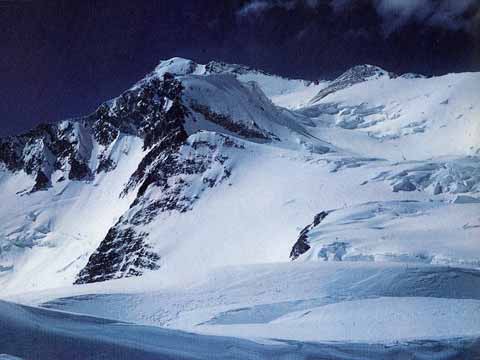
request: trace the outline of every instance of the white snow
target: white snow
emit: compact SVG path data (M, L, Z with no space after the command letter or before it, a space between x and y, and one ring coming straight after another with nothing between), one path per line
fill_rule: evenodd
M362 82L333 93L302 111L316 118L319 136L341 147L364 155L399 160L423 160L434 157L475 155L480 148L479 140L480 134L480 110L478 106L480 95L480 73L461 73L429 78L383 78Z
M360 262L305 262L219 268L205 276L170 285L162 284L152 273L136 279L122 279L100 284L91 284L14 296L9 299L33 305L42 304L50 308L141 324L154 325L200 333L248 338L262 343L271 339L283 339L320 342L329 341L379 343L390 343L415 339L436 340L451 338L474 338L480 336L479 308L480 304L480 275L478 271L459 268L416 264Z
M258 343L236 338L206 336L159 328L114 322L104 319L15 305L10 303L0 302L0 347L5 354L0 355L2 359L16 360L20 358L45 360L56 359L60 360L81 359L170 359L278 359L286 358L295 360L316 358L343 359L351 359L353 354L361 353L371 359L384 359L394 356L409 357L415 354L420 354L425 358L456 358L476 355L479 345L469 339L456 339L443 341L409 342L386 346L382 344L348 343L301 343L293 341L281 341Z
M401 341L426 338L431 338L433 334L439 338L479 336L480 311L480 300L459 300L427 298L383 298L341 302L291 313L266 324L247 324L203 326L199 326L198 331L203 333L220 334L232 336L284 339L292 339L304 341L355 341L375 342L382 341L388 342L394 339Z
M338 259L356 261L395 261L420 262L480 266L480 248L478 242L480 238L480 206L476 204L453 205L440 202L372 202L331 212L320 224L309 232L309 241L312 247L301 259L315 260Z

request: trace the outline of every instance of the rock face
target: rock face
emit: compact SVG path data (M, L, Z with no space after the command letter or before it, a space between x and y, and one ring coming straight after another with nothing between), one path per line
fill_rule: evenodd
M101 146L108 147L120 133L136 135L144 139L144 149L150 148L163 137L178 130L183 124L186 114L186 110L183 106L180 98L183 88L180 82L169 73L164 73L163 79L153 78L139 86L125 92L120 96L109 103L104 103L89 119L92 123L95 139Z
M149 251L149 246L142 241L145 234L136 232L132 228L122 229L113 226L109 231L105 238L96 251L90 258L88 263L84 269L79 273L75 284L89 283L108 280L116 278L141 275L143 269L149 269L154 270L159 268L156 262L159 260L159 255Z
M57 170L72 180L88 180L92 175L87 163L91 153L91 142L85 140L89 135L91 128L87 120L83 119L78 121L69 120L54 124L41 124L31 131L23 135L0 139L0 160L8 170L14 172L22 170L35 177L35 182L30 192L44 190L50 186L52 174Z
M250 128L240 123L236 123L232 121L228 115L220 114L215 112L211 110L206 106L198 104L192 104L191 106L194 111L201 114L208 120L216 124L221 126L226 129L246 138L254 138L264 140L269 140L270 138L265 132L260 129L256 123L253 123Z
M309 240L308 236L310 231L322 222L324 218L328 215L328 212L322 211L316 215L311 223L302 229L296 242L292 248L290 255L290 260L294 260L306 252L310 249Z

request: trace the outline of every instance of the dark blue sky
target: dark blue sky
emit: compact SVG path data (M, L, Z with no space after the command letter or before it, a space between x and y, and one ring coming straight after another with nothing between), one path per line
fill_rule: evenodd
M19 133L41 122L49 122L91 112L103 101L117 95L154 68L160 59L181 55L203 63L213 59L245 64L281 75L311 79L334 77L350 66L362 63L373 63L395 72L418 72L430 75L450 72L479 70L479 0L405 0L401 2L390 0L271 0L228 1L224 0L126 1L42 1L0 0L0 135Z

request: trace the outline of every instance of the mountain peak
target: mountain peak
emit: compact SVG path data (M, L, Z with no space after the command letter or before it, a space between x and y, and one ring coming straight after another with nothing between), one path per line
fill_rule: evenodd
M193 74L197 73L202 75L204 66L198 64L192 60L180 57L174 57L169 59L161 61L154 70L154 74L161 77L168 72L172 74L177 76Z
M362 65L357 65L350 68L341 75L334 80L334 82L358 80L361 81L371 80L373 78L378 78L386 76L390 78L396 77L396 74L387 71L382 68L375 65L367 64L360 64Z
M167 72L168 72L175 76L194 75L201 75L222 74L227 73L235 75L244 75L250 73L257 73L266 74L265 72L251 68L245 65L237 64L232 64L220 61L212 60L205 64L199 64L192 60L180 57L175 57L161 61L154 71L154 75L161 76Z

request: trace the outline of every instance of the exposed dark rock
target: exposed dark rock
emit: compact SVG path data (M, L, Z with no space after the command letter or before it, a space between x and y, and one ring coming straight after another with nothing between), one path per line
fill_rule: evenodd
M87 164L86 164L82 161L80 161L73 157L69 158L70 170L68 176L70 180L87 180L91 178L91 171L88 166Z
M108 157L101 157L99 160L98 165L96 171L97 174L103 172L107 172L112 170L115 169L116 165L116 164L113 160Z
M30 192L35 192L41 190L45 190L52 185L51 184L49 177L46 176L43 172L44 171L39 170L37 174L35 179L35 183Z
M107 121L108 117L108 111L109 111L108 107L105 103L104 105L100 106L96 113L98 117L99 121L96 121L93 125L94 135L95 139L100 145L107 146L113 142L117 138L119 131L114 125Z
M137 195L128 212L109 232L96 251L90 258L85 268L79 273L76 283L86 283L142 274L142 269L157 269L158 255L151 252L145 240L148 234L144 232L137 233L136 227L149 224L162 212L169 211L185 212L191 209L200 194L186 195L186 190L197 177L210 188L231 175L226 163L228 157L217 152L217 146L236 147L237 143L226 136L218 135L214 143L204 140L187 142L188 136L184 128L187 111L181 101L180 95L183 88L180 83L167 73L162 82L155 79L142 85L142 87L125 93L114 102L107 111L103 108L99 109L99 118L95 126L97 133L96 137L106 145L114 139L115 134L111 129L120 129L119 132L132 131L125 124L134 125L138 134L144 138L144 148L149 150L140 163L122 192L122 196L137 188ZM223 170L218 173L218 177L202 176L215 163ZM162 196L152 201L145 193L151 187L156 187L156 192ZM111 165L109 158L100 159L97 172ZM180 147L185 147L183 152L191 155L182 155Z
M323 219L328 215L328 212L323 211L315 215L312 223L308 225L302 229L296 242L292 248L290 255L290 259L293 260L297 259L301 255L308 251L310 248L308 237L308 232L315 227L320 224Z
M165 138L152 148L142 160L136 170L132 175L127 185L124 190L123 194L125 194L140 183L142 183L138 191L137 196L142 196L150 184L155 183L159 184L175 172L176 166L177 166L174 159L178 149L188 137L182 125L178 130Z
M0 140L0 161L4 163L7 169L13 172L23 170L28 174L34 174L36 183L31 192L46 189L51 183L51 174L57 170L63 170L68 163L70 170L68 176L70 179L83 180L90 177L90 171L84 158L90 156L87 150L80 151L80 136L74 126L72 121L64 121L64 122L53 124L41 124L32 130L24 134L18 136L5 138ZM85 129L85 124L80 120L78 120L78 131Z
M0 139L0 161L5 164L6 168L11 171L15 171L19 170L22 166L21 153L21 145L18 140L14 137L8 137L4 139Z
M209 121L218 125L230 131L246 138L260 139L267 140L272 139L265 130L263 130L255 123L252 124L252 127L248 127L241 123L233 121L230 117L226 115L213 112L213 111L206 106L198 104L191 104L192 110L201 114Z
M152 147L155 143L168 134L177 126L176 121L184 121L186 110L181 101L181 94L183 90L182 84L169 73L164 73L163 80L152 78L138 86L127 91L111 102L102 105L89 117L93 124L94 136L98 143L104 146L108 146L118 137L119 133L133 134L144 138L144 149Z
M167 183L172 176L195 171L190 169L188 161L179 158L178 150L188 138L184 125L187 112L181 101L182 84L166 72L162 81L154 79L144 83L141 87L125 92L108 108L102 107L97 110L98 119L94 125L97 141L107 147L118 135L117 131L124 132L133 131L144 139L144 149L150 149L132 175L122 194L123 195L138 186L137 197L130 206L129 215L121 219L108 233L77 278L76 283L84 283L102 281L120 277L141 275L144 269L157 269L159 256L149 250L149 245L144 241L148 234L144 232L136 232L135 226L148 224L162 211L174 210L185 211L186 207L179 204L184 200L180 194L182 186L174 187ZM151 201L143 196L149 186L155 186L160 188L162 195L160 200ZM112 160L106 157L100 159L97 172L109 170L114 164Z
M97 249L90 257L87 265L78 275L75 284L89 283L109 280L117 278L142 275L145 269L155 270L159 268L157 262L161 259L158 255L150 251L148 245L143 242L147 233L138 233L131 228L121 229L121 218L119 222L115 227L111 228L105 238Z

